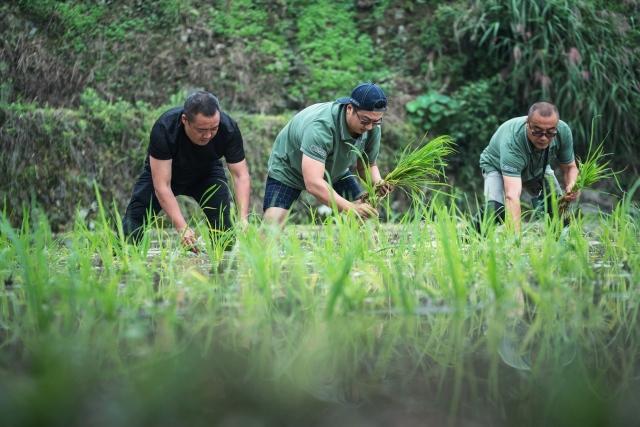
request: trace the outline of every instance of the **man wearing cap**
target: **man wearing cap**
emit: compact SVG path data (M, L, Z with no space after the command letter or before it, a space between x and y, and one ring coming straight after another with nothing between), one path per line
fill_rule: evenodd
M392 190L382 179L376 162L380 147L382 117L387 108L387 99L382 89L374 83L362 83L353 90L350 97L341 98L335 101L311 105L295 115L277 136L268 163L268 172L263 207L265 221L282 224L285 220L291 206L303 190L307 191L323 204L336 207L339 211L346 212L351 211L360 217L365 218L377 216L378 212L374 207L361 201L364 192L349 168L355 164L359 175L364 178L367 167L380 195Z
M249 209L250 183L249 173L243 147L243 140L236 122L220 109L218 99L210 92L198 91L188 96L183 107L174 108L164 113L156 122L151 131L150 142L144 168L134 187L132 196L123 219L123 230L128 239L139 241L148 210L155 214L163 209L181 236L182 244L197 252L195 233L188 225L179 207L176 196L185 195L194 198L200 205L206 215L212 230L224 230L231 227L230 210L230 196L227 182L220 158L224 157L233 180L240 221L246 221Z
M504 221L505 209L509 212L516 230L520 230L521 213L520 198L524 196L531 201L532 205L543 203L545 197L550 195L547 185L549 181L553 183L557 195L562 195L562 190L549 163L550 159L554 157L559 161L567 194L572 202L578 196L570 192L575 184L578 172L574 157L572 133L568 125L560 119L556 106L547 102L538 102L531 106L527 116L510 119L499 127L480 156L480 165L484 179L484 190L486 211L492 213L497 221Z

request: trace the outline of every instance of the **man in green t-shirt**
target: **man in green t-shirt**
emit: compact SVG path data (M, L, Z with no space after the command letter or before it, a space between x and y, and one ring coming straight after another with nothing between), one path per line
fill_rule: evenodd
M572 133L568 125L560 120L557 108L548 102L538 102L531 106L527 116L510 119L499 127L480 156L480 165L484 179L484 194L487 211L494 213L497 220L504 221L505 207L510 214L516 230L520 230L521 207L520 202L521 196L527 197L530 201L547 194L545 185L550 179L554 184L558 195L562 194L562 190L549 163L551 158L556 158L563 173L564 189L568 195L575 184L578 172L574 156ZM577 195L571 195L571 201L576 199Z
M314 104L297 113L281 131L276 138L268 164L268 172L263 207L265 221L283 224L291 206L304 189L325 205L334 206L340 211L351 211L363 218L378 216L375 207L361 201L364 192L349 168L355 164L359 175L364 178L368 168L373 183L377 185L379 194L385 194L392 189L382 181L376 162L380 147L382 117L387 108L387 99L382 89L374 83L362 83L353 90L350 97L341 98L333 102Z

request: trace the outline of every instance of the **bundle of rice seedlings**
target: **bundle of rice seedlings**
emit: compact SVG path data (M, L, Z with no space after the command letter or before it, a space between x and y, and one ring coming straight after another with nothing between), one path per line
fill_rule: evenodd
M407 147L402 153L395 169L388 173L384 180L395 187L399 187L409 191L419 191L430 184L437 183L434 179L444 176L444 169L447 165L445 157L455 152L454 148L455 142L449 135L442 135L432 140L415 150L411 151Z
M562 196L559 201L559 211L564 214L568 209L570 203L569 198L581 190L592 186L596 183L604 179L615 176L615 172L609 168L610 161L605 159L610 153L604 153L604 140L593 149L593 121L591 137L587 154L585 161L577 160L579 173L572 191Z
M427 143L412 151L409 146L404 149L400 156L396 167L384 177L384 181L395 188L399 188L408 193L419 193L426 187L442 184L437 180L444 176L444 170L447 165L445 158L449 155L455 152L454 145L454 141L449 135L443 135L435 138ZM386 195L381 195L379 189L369 189L366 201L374 205L379 203Z

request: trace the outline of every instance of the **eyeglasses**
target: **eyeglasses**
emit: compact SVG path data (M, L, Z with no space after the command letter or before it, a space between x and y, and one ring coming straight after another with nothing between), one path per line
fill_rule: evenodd
M536 137L540 137L545 136L550 139L554 138L558 133L558 131L556 130L535 130L530 127L530 125L528 125L532 135Z
M356 115L359 120L361 125L366 126L372 125L373 126L377 126L381 125L383 121L383 120L382 116L380 119L373 121L370 119L366 117L364 118L359 115L357 110L354 107L353 111Z

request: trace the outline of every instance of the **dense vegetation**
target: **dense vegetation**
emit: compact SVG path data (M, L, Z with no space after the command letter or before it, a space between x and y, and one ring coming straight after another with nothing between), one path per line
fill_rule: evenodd
M0 138L4 147L11 147L12 161L3 156L0 193L15 213L32 198L44 206L68 206L69 201L47 195L68 191L54 184L68 181L54 171L64 171L68 155L49 157L48 167L13 149L18 146L32 153L24 141L69 153L69 146L82 146L89 162L77 162L80 190L77 202L87 209L92 193L89 183L96 178L106 197L121 206L144 153L149 125L164 106L180 103L188 89L202 87L218 93L227 111L244 113L240 119L248 144L265 145L249 159L254 171L254 187L260 190L270 142L279 128L260 115L286 115L308 104L345 95L358 81L373 80L382 84L390 96L392 108L384 128L388 165L394 154L428 130L430 135L451 134L457 141L458 153L450 164L449 180L463 190L479 190L478 155L499 122L523 113L533 100L548 99L558 103L562 118L569 122L576 135L576 153L584 155L591 119L599 115L596 141L605 139L605 151L614 153L613 162L632 176L638 173L635 139L640 132L637 117L640 112L638 2L594 0L510 1L428 1L286 2L238 1L213 2L165 0L150 3L136 0L92 1L21 0L0 4L1 49L0 54L0 101L2 110ZM110 167L111 155L118 159L115 169L123 182L116 184L95 170ZM96 160L107 146L124 149L110 153L104 163ZM52 183L46 190L34 186L34 180ZM253 126L266 120L269 129ZM58 216L69 217L70 207Z

